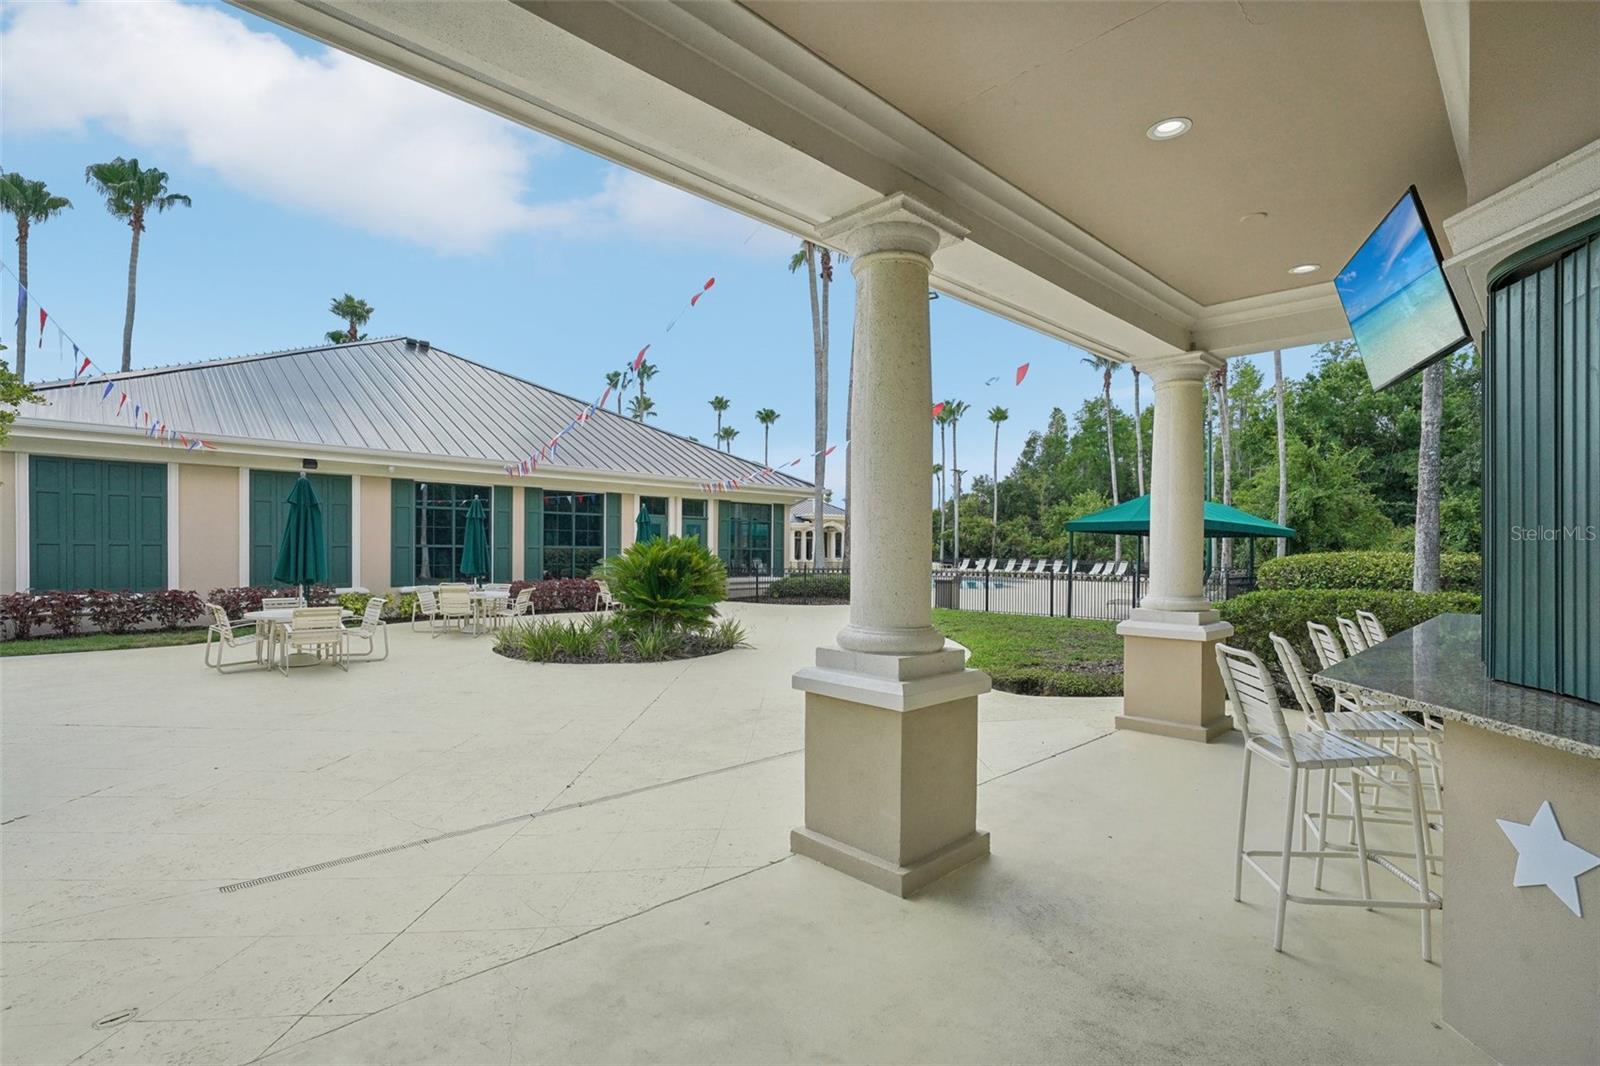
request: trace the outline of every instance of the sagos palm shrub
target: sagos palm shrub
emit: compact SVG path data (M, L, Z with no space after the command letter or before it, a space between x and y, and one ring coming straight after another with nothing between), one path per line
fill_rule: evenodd
M730 650L748 646L747 632L741 622L733 618L724 618L719 620L709 634L709 642L719 650Z
M657 623L671 630L703 631L716 616L716 605L726 594L726 572L721 562L695 538L672 537L636 543L606 564L603 573L612 594L628 621L640 629Z

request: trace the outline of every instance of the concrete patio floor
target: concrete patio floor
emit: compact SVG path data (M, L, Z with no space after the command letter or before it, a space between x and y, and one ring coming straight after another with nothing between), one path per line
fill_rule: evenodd
M1482 1062L1476 1051L1438 1023L1438 969L1417 959L1414 916L1343 909L1291 910L1286 955L1271 953L1266 889L1248 884L1245 905L1231 902L1229 854L1239 753L1233 743L1203 747L1110 730L1118 701L987 696L982 702L980 824L994 832L994 856L903 902L788 853L787 831L801 821L801 701L788 679L843 622L842 608L736 607L757 647L700 661L615 667L531 666L494 657L487 641L396 633L389 662L281 675L203 673L197 647L4 660L0 673L4 828L0 828L0 1058L7 1062L411 1062L915 1060L988 1061L1278 1061L1287 1046L1313 1061ZM1254 796L1268 837L1280 782ZM331 866L226 892L221 887L325 863ZM96 1030L93 1021L131 1007L134 1021ZM446 833L459 835L358 860L353 858Z

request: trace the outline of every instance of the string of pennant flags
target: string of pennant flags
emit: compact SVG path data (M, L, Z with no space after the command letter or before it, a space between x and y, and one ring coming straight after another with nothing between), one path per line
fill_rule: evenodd
M42 350L47 324L57 330L58 350L64 357L64 344L71 344L74 369L71 387L103 386L98 400L102 408L116 395L116 404L111 416L120 420L125 414L133 428L144 430L146 436L168 444L176 444L191 452L197 449L218 450L213 443L169 425L161 413L144 402L137 387L130 393L127 379L117 379L93 360L57 319L52 318L42 302L25 286L8 264L0 261L0 267L11 276L18 289L17 311L20 317L30 299L38 306L38 340L35 346Z

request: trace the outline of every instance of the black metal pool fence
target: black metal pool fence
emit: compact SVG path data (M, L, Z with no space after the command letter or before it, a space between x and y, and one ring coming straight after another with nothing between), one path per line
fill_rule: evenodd
M931 576L934 607L984 612L1115 621L1125 620L1147 591L1148 574L1127 563L1079 563L1074 574L1052 563L1029 562L1025 571L1022 563L1000 564L994 569L934 564ZM730 568L727 599L740 602L775 602L770 592L773 582L782 579L760 569ZM1215 568L1205 576L1205 595L1215 603L1254 589L1254 575L1239 569L1226 574ZM817 568L790 572L782 577L849 577L847 568Z

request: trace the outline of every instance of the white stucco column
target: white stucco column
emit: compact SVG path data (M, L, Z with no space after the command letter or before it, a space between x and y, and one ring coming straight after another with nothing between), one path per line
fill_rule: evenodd
M933 252L965 235L958 225L905 195L892 195L823 226L822 237L848 253L856 283L853 386L856 409L849 459L852 484L852 583L849 619L833 647L818 648L815 666L797 672L793 683L806 694L806 824L791 834L791 849L902 897L989 851L989 836L976 828L977 696L990 688L987 674L965 668L965 651L946 641L931 624L931 530L925 485L932 443L928 284ZM821 514L813 517L813 566L825 563L825 522Z
M1124 637L1124 709L1115 722L1117 727L1207 742L1230 729L1213 646L1233 633L1205 597L1203 572L1205 443L1203 417L1204 378L1223 361L1203 351L1134 360L1137 368L1152 379L1155 390L1150 516L1149 590L1117 632Z

